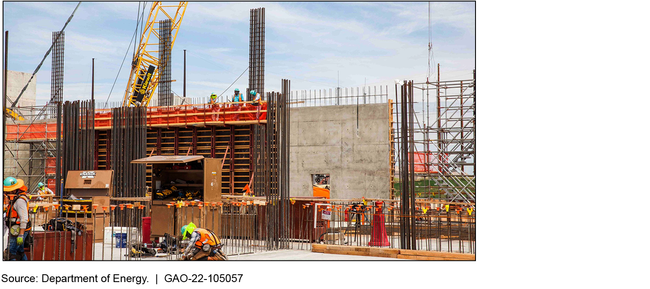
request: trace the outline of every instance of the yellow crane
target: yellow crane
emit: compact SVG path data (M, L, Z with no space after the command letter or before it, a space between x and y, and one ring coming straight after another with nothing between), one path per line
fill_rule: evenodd
M171 33L169 51L173 48L174 42L183 18L188 2L180 2L177 4L173 4L166 2L153 2L147 21L145 25L132 64L132 68L123 101L123 106L147 106L149 103L156 89L159 82L160 70L166 67L165 63L161 63L159 52L160 34L160 28L156 23L161 20L169 19L171 23L170 29Z

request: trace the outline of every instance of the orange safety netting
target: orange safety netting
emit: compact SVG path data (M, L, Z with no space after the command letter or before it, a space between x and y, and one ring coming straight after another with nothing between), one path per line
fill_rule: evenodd
M40 123L38 124L18 124L12 125L10 124L6 125L6 129L7 133L6 140L12 141L27 140L37 140L52 139L56 139L56 124L49 124Z
M55 174L56 170L56 160L54 157L50 157L46 159L46 166L45 170L47 174Z

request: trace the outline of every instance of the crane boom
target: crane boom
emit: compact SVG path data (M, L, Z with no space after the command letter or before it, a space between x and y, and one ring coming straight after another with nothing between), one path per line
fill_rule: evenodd
M172 5L167 2L154 2L152 6L146 23L143 30L137 50L132 63L132 68L123 101L123 106L147 106L149 103L156 89L159 82L160 70L166 67L165 63L161 63L161 58L159 54L158 47L160 40L160 28L154 24L161 20L169 19L171 22L171 34L169 50L172 49L187 6L188 2L181 2Z

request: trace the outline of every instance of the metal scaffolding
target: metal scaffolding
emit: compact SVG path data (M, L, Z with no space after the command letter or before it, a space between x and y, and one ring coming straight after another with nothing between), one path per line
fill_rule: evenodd
M415 182L415 190L420 198L435 198L455 202L474 203L476 194L475 171L475 91L475 71L474 77L470 79L441 81L438 74L438 80L421 83L413 83L415 102L414 120L405 120L412 122L415 135L415 150L407 155L414 164L416 179L409 182ZM396 136L395 141L400 141L401 131L400 118L396 117L397 121L393 127ZM402 161L410 161L400 157L395 160L398 164ZM400 110L395 110L396 115L401 116ZM396 91L401 86L396 84ZM399 99L397 103L399 108Z
M37 183L41 182L47 184L49 179L52 179L51 183L54 183L56 149L56 123L51 121L55 116L48 113L56 109L56 105L48 105L44 107L16 107L13 109L25 118L22 121L11 118L7 118L6 129L7 127L6 140L4 146L4 175L23 179L32 192L36 190Z

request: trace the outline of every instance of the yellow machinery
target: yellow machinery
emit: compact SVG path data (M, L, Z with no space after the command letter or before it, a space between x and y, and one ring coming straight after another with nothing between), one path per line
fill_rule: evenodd
M5 113L9 116L16 120L22 121L25 119L20 114L13 110L7 107Z
M188 2L180 2L177 4L171 4L167 2L153 2L148 19L144 27L136 53L132 63L132 67L123 102L123 106L147 106L158 85L160 73L160 68L165 67L165 63L162 63L158 52L160 39L160 29L156 23L160 20L170 19L171 23L171 28L170 50L173 48L174 42L183 18Z

